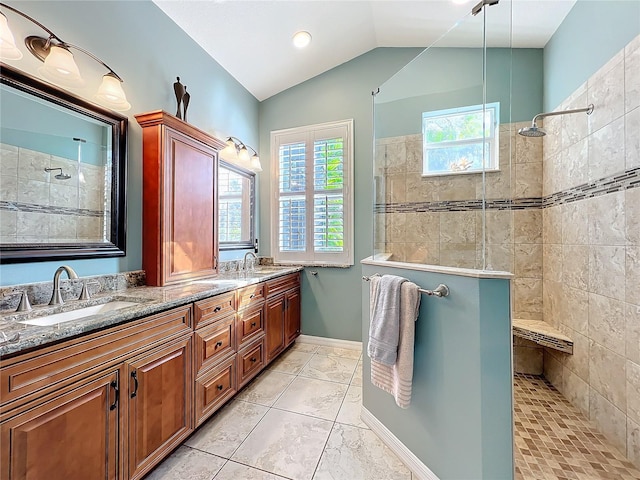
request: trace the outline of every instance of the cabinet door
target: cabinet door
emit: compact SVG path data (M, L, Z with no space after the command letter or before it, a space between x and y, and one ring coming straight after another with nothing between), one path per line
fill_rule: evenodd
M192 340L191 336L181 338L138 358L126 363L129 388L129 448L128 462L129 479L140 478L165 456L171 450L187 437L193 429L192 424Z
M47 400L28 409L2 422L0 428L1 455L0 460L0 479L5 480L33 480L118 479L119 404L119 371L112 371L86 383L79 382L78 387L58 396L50 395Z
M280 295L266 301L266 321L265 329L266 337L265 344L267 363L271 361L284 347L285 338L284 335L284 321L285 315L284 302L284 295Z
M291 344L300 334L301 320L301 303L300 289L299 288L289 291L285 296L285 341L287 346Z

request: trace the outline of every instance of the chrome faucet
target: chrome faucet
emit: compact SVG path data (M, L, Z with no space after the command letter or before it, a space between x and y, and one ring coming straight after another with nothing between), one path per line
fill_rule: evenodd
M257 256L254 252L250 251L249 251L245 253L243 260L243 267L246 272L247 268L247 257L251 256L253 257L255 262L259 261Z
M61 295L59 281L60 283L60 277L63 272L66 272L70 280L71 279L76 279L79 277L76 273L71 267L63 265L59 267L56 271L54 275L53 282L53 290L51 299L48 305L60 305L64 303Z

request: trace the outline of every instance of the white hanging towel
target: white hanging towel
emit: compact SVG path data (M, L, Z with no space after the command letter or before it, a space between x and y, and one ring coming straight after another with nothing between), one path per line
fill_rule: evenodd
M418 316L421 296L417 285L404 279L400 285L398 307L398 335L398 343L396 359L392 365L379 362L369 353L371 360L371 380L372 384L394 396L396 404L402 408L408 408L411 400L414 354L415 322ZM373 310L381 293L380 286L386 283L381 281L385 278L373 276L371 280L371 324L374 320Z

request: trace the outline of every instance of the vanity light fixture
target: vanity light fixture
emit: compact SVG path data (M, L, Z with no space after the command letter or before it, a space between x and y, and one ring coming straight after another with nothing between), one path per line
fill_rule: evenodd
M293 35L293 42L294 46L300 49L307 47L311 42L312 38L310 33L307 31L299 31Z
M228 158L231 158L235 156L243 163L248 163L251 170L255 172L261 172L262 169L259 157L257 151L250 146L247 145L236 137L229 136L226 141L226 146L220 153ZM253 154L252 156L248 149L252 150Z
M33 55L45 64L37 70L43 77L51 82L64 87L78 87L84 85L84 81L75 62L72 50L80 51L100 64L109 71L104 76L95 98L99 103L115 111L125 111L131 108L122 87L123 80L103 61L88 51L78 46L65 42L42 24L28 15L4 3L0 3L0 7L7 9L19 15L33 23L45 31L49 37L29 36L25 38L26 47ZM0 12L0 58L8 60L18 60L22 58L22 54L15 44L14 36L9 28L6 16Z

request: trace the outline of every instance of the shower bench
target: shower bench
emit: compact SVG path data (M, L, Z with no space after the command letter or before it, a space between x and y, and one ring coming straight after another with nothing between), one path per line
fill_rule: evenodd
M558 350L565 353L573 354L573 341L554 327L543 321L538 320L516 319L512 319L512 332L515 336L529 340L543 346Z

